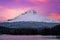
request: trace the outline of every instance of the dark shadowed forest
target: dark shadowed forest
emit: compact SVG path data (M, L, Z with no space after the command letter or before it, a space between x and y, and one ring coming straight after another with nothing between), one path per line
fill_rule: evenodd
M12 28L4 27L0 26L0 34L4 34L17 35L60 35L60 25L57 25L51 28L42 28L44 29L38 28L39 29L33 28L24 28L26 29L22 28Z

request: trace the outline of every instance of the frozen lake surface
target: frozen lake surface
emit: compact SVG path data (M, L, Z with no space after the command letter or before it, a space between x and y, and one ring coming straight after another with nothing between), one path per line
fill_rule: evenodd
M56 38L56 36L47 36L35 35L0 35L0 40L60 40L60 39Z

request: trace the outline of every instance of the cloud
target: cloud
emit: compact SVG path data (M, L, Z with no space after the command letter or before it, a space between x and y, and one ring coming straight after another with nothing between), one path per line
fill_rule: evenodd
M16 13L18 12L14 9L2 9L0 12L0 19L2 20L4 20L12 18L17 15ZM2 19L2 18L3 18L4 19Z
M30 9L30 8L27 7L23 8L24 7L20 8L8 8L2 7L0 10L0 21L4 21L8 19L12 19L19 15L20 15Z
M50 1L48 0L29 0L29 2L36 3L40 3L40 2L44 3Z
M54 13L56 12L52 13L48 16L51 18L55 19L60 20L60 13Z
M22 0L12 0L15 2L20 2Z

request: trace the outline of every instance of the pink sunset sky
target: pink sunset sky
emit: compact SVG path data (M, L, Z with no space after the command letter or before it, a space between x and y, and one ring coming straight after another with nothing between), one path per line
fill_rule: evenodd
M11 19L19 15L20 15L20 14L32 9L35 10L44 16L47 16L54 19L60 20L60 0L0 0L0 21L4 21L10 19Z

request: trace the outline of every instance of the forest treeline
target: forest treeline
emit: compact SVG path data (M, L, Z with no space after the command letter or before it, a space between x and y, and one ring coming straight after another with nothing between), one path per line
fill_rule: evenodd
M5 34L18 35L60 35L60 25L57 25L51 28L42 28L44 29L38 28L39 29L33 28L11 28L0 26L0 34Z

